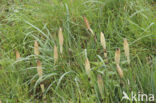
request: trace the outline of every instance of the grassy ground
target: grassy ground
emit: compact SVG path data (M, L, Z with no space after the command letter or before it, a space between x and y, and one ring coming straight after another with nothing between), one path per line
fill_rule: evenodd
M130 103L126 100L121 101L123 90L130 96L132 91L136 93L141 92L148 94L156 94L156 28L156 2L153 0L7 0L0 0L0 100L5 103L23 103L28 102L37 103L45 101L48 103L95 103ZM121 54L120 65L123 71L124 77L120 78L117 71L114 59L116 48L120 48ZM131 64L129 66L124 55L123 42L123 38L127 38L129 43ZM104 52L100 42L100 32L104 32L107 47L108 61L104 58ZM64 38L63 51L63 55L59 51L60 45L59 47L58 31L61 26ZM42 63L43 75L39 78L37 73L36 62L37 57ZM83 19L84 15L87 18L93 31L95 36L92 36L91 32L87 29ZM85 60L87 56L90 63L90 77L86 74L85 67ZM40 53L39 56L34 55L34 43L36 40L39 44L39 49ZM54 64L54 46L57 46L58 50L58 61ZM44 94L40 88L40 84L44 84L45 88ZM16 61L16 51L20 52L20 58ZM100 76L101 75L101 83L103 85L101 90L98 83ZM45 100L41 99L46 96Z

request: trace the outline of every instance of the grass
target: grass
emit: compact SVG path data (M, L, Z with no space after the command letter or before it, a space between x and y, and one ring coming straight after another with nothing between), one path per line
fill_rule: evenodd
M33 102L31 103L45 102L42 98L46 94L46 102L61 103L75 103L79 102L84 103L96 103L130 103L126 100L121 101L124 91L130 96L132 91L136 93L141 92L148 94L156 94L156 49L156 24L155 0L20 0L15 0L9 1L1 0L0 3L0 76L0 100L5 103L25 103ZM114 59L116 48L120 48L121 53L120 66L123 71L124 77L122 78L119 77ZM126 37L130 48L130 57L131 63L129 66L124 55L123 40ZM103 48L100 41L100 34L102 31L105 35L107 51L108 63L105 58ZM63 52L61 55L60 50L58 33L61 26L64 39ZM43 75L40 78L37 73L37 65L36 58L42 62ZM88 58L90 65L90 76L89 78L86 72L85 67L86 56ZM87 30L85 23L83 19L84 15L86 17L95 36L93 36L89 30ZM36 40L39 44L39 51L40 53L37 57L34 53L34 43ZM54 46L57 46L58 58L57 62L55 62L54 53ZM40 88L40 84L44 84L45 90L43 94ZM20 52L20 58L16 60L16 51ZM102 89L99 88L99 84L103 84Z

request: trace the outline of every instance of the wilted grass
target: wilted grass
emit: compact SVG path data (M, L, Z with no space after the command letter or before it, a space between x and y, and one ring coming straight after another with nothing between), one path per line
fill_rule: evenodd
M119 103L117 102L129 103L130 102L125 100L121 101L123 91L130 95L131 91L138 93L141 92L148 94L156 94L156 53L155 55L156 47L156 24L155 26L156 21L155 2L151 0L72 0L50 0L46 1L42 0L12 0L15 2L2 0L0 3L0 78L0 100L5 103L6 102L12 103L33 102L33 103L45 101L48 103L52 102L55 103L74 103L78 102L85 103L101 103L99 102L108 103ZM120 49L120 56L114 54L118 54Z

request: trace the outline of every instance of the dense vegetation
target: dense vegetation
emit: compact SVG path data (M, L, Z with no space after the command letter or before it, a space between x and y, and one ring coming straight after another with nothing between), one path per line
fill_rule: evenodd
M130 103L126 100L121 101L124 91L130 96L132 91L136 93L141 92L148 94L156 94L156 16L156 2L153 0L0 0L0 100L5 103L21 103L30 102L34 103L43 102L52 103L100 103L100 102L107 103ZM123 71L123 78L118 74L115 61L114 60L116 48L120 48L121 55L120 62L120 66ZM130 50L130 64L128 64L126 57L124 53L123 42L123 38L127 38ZM104 56L104 50L100 41L100 33L103 32L106 40L107 59ZM60 28L62 28L63 40L63 53L60 53L60 44L58 36ZM42 65L43 74L38 77L37 64ZM34 43L38 43L39 47L39 55L34 53ZM85 17L89 23L93 33L87 28L84 19ZM86 72L86 62L90 70L89 76ZM40 88L40 84L43 84L45 89L43 92Z

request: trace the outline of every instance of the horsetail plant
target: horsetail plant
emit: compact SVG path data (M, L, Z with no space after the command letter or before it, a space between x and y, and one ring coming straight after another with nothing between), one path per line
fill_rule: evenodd
M115 54L115 61L116 65L119 65L120 61L120 50L121 49L117 48Z
M119 64L120 62L120 49L118 48L115 53L115 59L118 75L119 73L120 78L123 78L123 72Z
M90 76L90 62L88 58L86 58L85 63L85 69L88 76L89 78Z
M100 74L97 76L97 79L99 91L101 95L102 98L103 96L103 86L104 88L102 77Z
M87 56L87 50L85 48L85 69L86 73L90 79L90 70L91 70L90 66L90 62Z
M16 54L16 60L17 60L21 57L19 51L17 49Z
M130 64L130 57L129 50L129 46L128 42L126 38L124 38L124 43L123 43L125 55L127 59L128 64Z
M62 27L61 29L60 27L58 35L59 39L60 51L61 55L63 52L63 43L64 39L62 31Z
M34 44L34 53L37 57L39 54L39 46L37 41L35 41Z
M117 71L121 79L122 77L123 79L123 72L120 66L121 65L117 65Z
M37 60L37 71L40 79L41 78L42 80L43 73L42 68L42 64L40 60ZM43 95L45 91L45 90L43 82L42 84L41 82L40 86L42 93ZM45 99L45 95L44 94L43 99Z
M54 65L56 63L58 59L58 54L57 47L58 46L54 45Z
M42 77L43 74L41 61L37 60L37 70L39 77Z
M94 33L90 26L90 25L86 17L84 16L83 18L86 26L89 31L90 31L93 36L94 36Z
M106 42L103 32L101 32L100 37L100 41L104 51L104 56L107 60L107 53L106 46Z
M40 60L38 60L38 58L36 58L37 60L37 72L39 76L39 78L42 78L43 73L42 68L42 64ZM34 44L34 54L37 56L39 55L39 46L37 41L35 41ZM42 93L43 95L45 90L44 88L44 84L41 83L40 86ZM45 95L44 94L43 99L45 99Z

